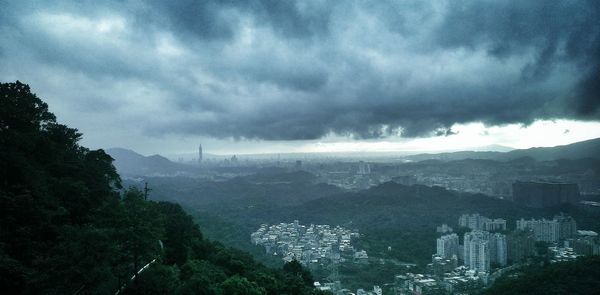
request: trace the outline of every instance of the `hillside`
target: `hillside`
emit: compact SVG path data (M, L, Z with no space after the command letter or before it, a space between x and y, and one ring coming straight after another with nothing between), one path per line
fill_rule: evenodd
M252 250L247 236L263 223L291 222L296 219L304 223L339 225L359 229L361 233L361 247L368 249L375 255L382 255L408 262L427 263L435 249L435 227L445 222L454 227L460 214L478 212L490 218L507 218L514 228L514 220L523 217L551 217L561 211L575 216L580 227L590 229L599 230L596 220L598 215L569 206L565 206L541 210L522 207L509 201L492 198L480 194L462 193L441 188L418 185L408 186L388 182L364 191L355 192L331 191L327 193L321 192L320 198L302 197L304 193L319 192L319 184L299 186L300 190L290 190L284 194L295 201L280 202L276 193L265 186L257 186L252 190L248 189L235 193L236 199L216 199L209 203L200 203L192 197L172 200L179 202L194 214L209 236L216 238L227 244ZM212 183L211 191L220 192L226 190L227 184ZM175 189L167 184L163 184L166 190ZM393 251L385 251L386 247L391 246ZM169 193L161 190L160 195ZM198 198L207 192L197 194ZM188 195L193 195L193 189ZM247 181L240 179L242 183Z
M179 205L167 202L147 201L147 195L136 189L121 190L121 180L112 163L112 158L101 150L90 150L77 144L82 135L77 130L58 123L46 104L30 92L28 85L17 83L0 83L0 163L3 168L0 172L0 278L0 288L4 294L255 294L315 294L310 273L294 261L278 269L267 268L257 262L248 254L205 239L198 227Z
M523 149L511 151L505 154L504 158L500 159L507 160L523 157L531 157L539 161L543 161L563 159L572 159L591 158L600 159L600 138L599 138L578 142L572 144L552 147L540 147L527 149Z
M590 256L586 257L581 257L575 261L565 262L547 265L543 267L534 265L524 269L520 269L505 276L500 279L490 288L483 293L487 295L497 295L540 294L597 294L600 289L600 257L596 256Z
M143 156L131 150L120 148L110 148L105 151L114 159L114 164L118 172L123 175L140 176L162 176L169 175L171 176L188 174L196 172L199 168L194 166L177 163L171 161L166 158L159 155Z
M446 153L428 154L422 154L407 156L403 158L413 161L420 161L433 159L447 161L469 159L482 159L502 161L508 161L520 158L529 157L538 161L549 161L563 159L569 159L573 160L585 158L589 158L600 159L600 138L589 140L566 145L551 147L538 147L526 149L517 149L506 152L494 151L463 151Z

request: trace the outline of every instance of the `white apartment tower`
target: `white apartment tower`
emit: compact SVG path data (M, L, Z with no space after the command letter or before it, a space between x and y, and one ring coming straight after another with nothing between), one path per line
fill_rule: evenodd
M490 269L490 251L489 242L485 240L478 237L476 237L468 242L469 248L468 246L469 252L468 254L469 258L469 264L464 264L471 269L480 272L488 272Z
M458 256L459 242L459 238L457 234L447 234L449 235L444 235L437 239L437 255L444 258L449 259L454 255Z
M490 261L498 264L501 266L505 266L507 263L507 246L506 237L504 234L496 233L491 235L489 240L490 244Z
M529 220L521 219L517 221L517 229L526 231L527 230L531 230L534 234L535 241L554 242L558 242L560 238L560 225L559 221L555 220L549 220L545 219L537 220L533 219Z

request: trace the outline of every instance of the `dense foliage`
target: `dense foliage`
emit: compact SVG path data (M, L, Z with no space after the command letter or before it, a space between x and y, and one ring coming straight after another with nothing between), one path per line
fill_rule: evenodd
M600 257L596 256L590 256L588 257L582 257L574 261L551 264L542 267L538 266L530 266L525 269L520 270L516 273L512 273L500 279L490 288L484 294L496 295L511 294L543 294L547 295L556 294L598 294L600 287Z
M312 277L295 261L279 270L269 269L254 261L249 254L206 240L191 218L175 203L147 201L146 195L137 189L121 190L121 181L112 164L112 158L100 150L90 150L77 144L82 135L77 130L58 123L46 104L30 91L28 86L18 82L0 84L0 256L0 289L6 294L113 294L118 291L127 294L313 294ZM149 265L132 280L133 276L145 265Z
M537 209L522 207L515 203L478 194L464 193L420 185L406 186L391 182L358 192L345 192L341 190L317 190L318 184L302 182L293 185L301 190L278 192L276 181L269 182L267 174L262 176L266 180L252 181L250 176L240 177L230 181L212 182L195 182L182 178L162 179L159 191L153 191L153 197L159 198L173 196L193 215L207 236L251 253L262 262L275 267L282 263L281 256L266 255L263 247L253 245L248 236L263 223L292 222L295 218L304 223L339 225L360 230L361 236L355 248L368 251L371 263L356 265L349 261L340 265L334 278L330 267L310 266L316 281L340 280L344 287L351 289L366 288L376 284L383 286L394 281L395 275L407 272L424 272L426 264L431 262L431 254L436 253L435 240L440 234L436 232L436 227L444 223L449 224L462 236L467 229L456 227L460 214L478 212L490 218L507 218L509 230L515 228L515 220L522 217L551 218L562 211L576 218L579 229L600 230L597 213L586 211L576 206L564 205L553 208ZM206 192L203 201L193 197L195 191ZM245 191L230 189L232 183L238 183ZM408 270L405 263L417 263ZM158 178L145 178L152 183ZM185 194L175 194L183 188ZM286 197L294 201L283 202Z
M576 219L579 228L599 230L598 213L587 212L575 206L563 205L554 208L538 209L524 207L510 201L493 198L480 194L464 193L420 185L408 186L390 182L360 192L346 192L339 190L318 190L324 185L301 182L289 186L298 189L279 191L278 186L267 182L251 183L245 176L233 180L220 182L199 182L192 184L192 180L180 178L163 179L147 178L150 182L161 182L160 190L153 191L153 196L159 198L176 195L175 201L187 208L196 218L206 235L232 246L240 247L257 255L265 251L251 244L248 236L263 223L291 222L296 219L303 223L339 225L360 230L361 235L357 247L368 251L369 256L425 265L431 261L431 254L435 252L436 226L446 223L460 231L457 227L458 217L464 213L478 213L491 218L504 218L508 220L508 228L515 229L515 220L522 218L550 218L561 212L571 215ZM206 200L193 197L194 191L203 192ZM243 191L229 188L235 183L247 190ZM185 190L181 195L176 193Z

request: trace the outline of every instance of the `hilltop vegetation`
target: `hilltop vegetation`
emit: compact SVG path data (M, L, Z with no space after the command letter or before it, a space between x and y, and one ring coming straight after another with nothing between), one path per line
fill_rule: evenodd
M367 190L355 192L348 192L325 185L301 181L281 186L268 183L252 183L249 179L256 176L247 176L224 182L199 182L184 178L167 179L147 178L148 182L161 182L160 191L153 191L155 197L160 199L169 196L177 196L172 201L178 202L194 215L208 236L259 255L261 251L250 243L249 235L263 223L291 222L296 219L304 223L339 225L360 230L359 247L378 257L390 258L423 265L430 262L431 254L435 252L436 226L446 223L454 227L461 214L478 212L487 217L509 219L509 228L514 228L516 219L534 217L550 217L561 212L574 216L580 228L599 230L597 220L598 214L584 211L574 206L565 205L553 208L541 209L526 208L510 201L493 198L480 194L464 193L422 185L406 186L391 182L385 183ZM183 188L187 192L180 194L174 194Z
M501 161L510 161L522 158L530 158L539 161L550 161L564 159L575 160L585 158L591 158L596 160L600 160L598 153L600 149L600 138L596 138L588 140L566 145L551 147L538 147L526 149L520 149L503 152L497 151L465 151L430 154L419 154L404 157L407 159L418 161L434 159L447 161L469 159L483 159Z
M82 135L77 130L58 123L46 104L30 91L28 86L18 82L0 84L0 229L0 289L7 294L113 294L119 289L126 294L313 294L312 277L295 261L278 270L267 268L258 263L248 254L205 239L197 226L179 205L167 202L148 201L145 194L136 189L121 190L121 180L112 163L112 158L101 150L90 150L77 144ZM135 280L130 278L145 265L149 265Z
M598 294L600 287L600 257L596 256L591 256L587 257L581 257L574 261L551 264L542 267L535 265L529 266L524 269L520 269L501 278L489 289L483 293L487 295L542 294L546 295L559 294Z

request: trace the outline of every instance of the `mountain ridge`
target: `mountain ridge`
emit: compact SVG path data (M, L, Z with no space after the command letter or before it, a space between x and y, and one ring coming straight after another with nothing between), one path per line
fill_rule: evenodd
M198 168L193 166L174 162L163 156L156 154L148 156L144 156L132 150L123 148L110 148L105 151L115 160L114 164L120 174L129 175L141 175L145 176L150 175L179 175L196 171Z
M570 159L593 158L600 159L600 138L597 138L564 145L560 145L552 147L534 147L526 149L517 149L506 152L492 151L462 151L442 153L425 153L414 155L405 156L404 159L414 161L430 160L433 159L448 161L455 160L460 160L469 158L474 159L484 159L500 161L508 161L520 158L529 157L539 161L546 161L564 159Z

